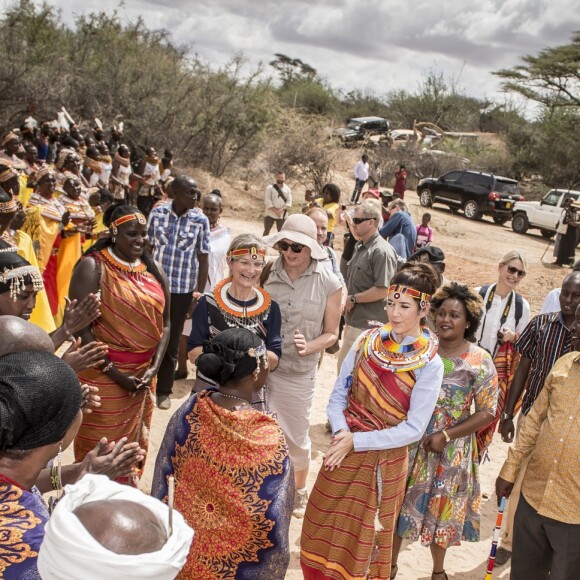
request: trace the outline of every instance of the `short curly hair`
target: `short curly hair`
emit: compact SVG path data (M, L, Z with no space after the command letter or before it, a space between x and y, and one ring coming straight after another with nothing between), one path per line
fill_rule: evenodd
M467 321L469 325L465 332L465 339L471 342L475 342L475 336L483 315L483 302L481 296L467 286L459 284L455 282L453 282L438 289L431 299L431 313L434 320L436 315L443 302L449 299L455 299L462 303L465 309Z

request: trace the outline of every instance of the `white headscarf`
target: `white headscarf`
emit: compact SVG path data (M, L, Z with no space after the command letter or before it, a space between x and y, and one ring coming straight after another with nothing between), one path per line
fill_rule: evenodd
M56 507L45 529L45 535L38 557L38 569L42 580L112 580L147 579L164 580L174 579L186 562L193 537L193 531L178 512L173 511L173 532L162 549L156 552L133 555L119 555L105 548L90 534L73 511L84 503L103 500L127 500L141 504L157 515L167 530L168 526L168 506L134 488L111 481L106 476L87 474L77 484L65 486L65 494Z

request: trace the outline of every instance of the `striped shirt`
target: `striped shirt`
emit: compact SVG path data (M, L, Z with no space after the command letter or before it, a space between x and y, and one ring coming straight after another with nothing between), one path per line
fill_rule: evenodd
M150 242L154 247L153 252L153 258L161 264L168 278L170 292L176 294L183 294L193 292L197 284L198 268L198 253L209 253L209 242L210 230L208 218L199 210L194 208L179 216L173 212L172 203L161 205L153 209L149 217L148 234Z
M523 414L527 415L543 387L547 376L558 359L572 350L571 332L565 325L560 312L537 315L531 320L522 333L515 345L515 349L523 355L531 360L522 407Z

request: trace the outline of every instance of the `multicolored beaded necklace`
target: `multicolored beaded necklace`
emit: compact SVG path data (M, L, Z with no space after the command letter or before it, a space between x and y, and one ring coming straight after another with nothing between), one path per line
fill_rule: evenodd
M271 300L270 296L266 291L259 287L254 287L256 297L254 302L251 304L244 303L243 305L237 304L227 291L231 288L232 278L229 277L215 284L213 295L215 301L228 325L234 327L242 326L247 327L254 325L261 320L261 316L269 311Z
M380 368L394 372L406 372L418 369L428 363L437 353L438 345L438 337L427 327L422 325L420 336L411 344L400 344L393 338L391 325L387 324L368 333L362 347L364 355L373 363Z

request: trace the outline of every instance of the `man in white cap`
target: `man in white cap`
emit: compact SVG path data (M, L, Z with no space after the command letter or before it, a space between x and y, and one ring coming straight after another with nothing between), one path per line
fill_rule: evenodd
M87 475L74 485L66 485L64 496L57 505L45 529L45 535L38 557L38 569L42 580L121 580L140 579L173 580L185 564L193 537L193 531L178 512L172 512L172 531L168 528L169 517L168 506L134 488L116 483L101 475Z

